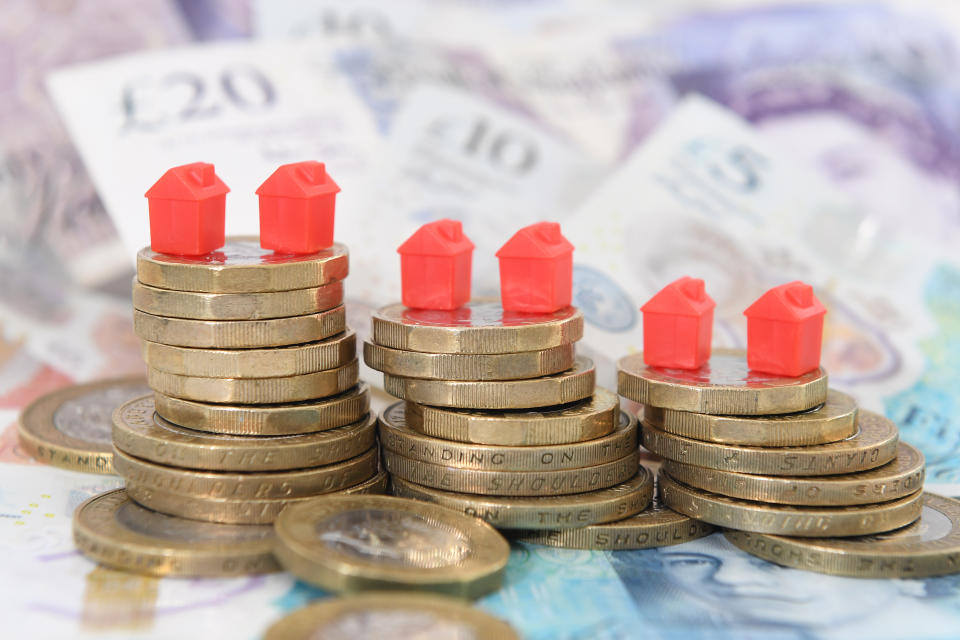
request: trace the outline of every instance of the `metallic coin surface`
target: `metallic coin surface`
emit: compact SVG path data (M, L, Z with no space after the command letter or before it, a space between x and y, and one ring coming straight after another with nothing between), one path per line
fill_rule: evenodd
M148 246L139 251L137 257L137 278L142 284L164 289L210 293L256 293L311 288L342 280L348 275L348 252L345 246L338 243L317 253L305 255L280 254L261 248L256 237L229 237L222 249L197 257L168 255L155 252Z
M676 480L686 485L726 496L771 503L816 506L843 506L878 503L905 497L922 489L924 477L924 457L919 450L901 441L898 446L896 459L884 465L864 472L836 475L799 477L783 476L753 475L711 469L665 460L661 468Z
M852 506L810 506L776 505L731 498L683 485L661 471L659 478L660 495L667 506L688 516L731 529L803 537L835 537L858 536L886 532L913 523L920 515L922 505L920 492L899 499L879 504Z
M166 420L193 430L242 436L290 435L315 432L338 427L360 420L369 411L369 386L362 382L342 393L319 400L284 404L250 405L211 404L176 398L156 392L154 398L157 413Z
M608 488L626 481L637 473L639 454L635 451L618 460L589 467L548 471L499 471L477 470L431 464L405 457L385 449L383 455L387 470L395 476L413 483L453 492L486 495L511 496L549 496L581 493Z
M406 402L406 422L410 428L429 436L462 442L491 445L515 446L559 445L595 439L613 432L619 410L619 397L612 392L596 386L592 396L581 401L553 407L525 410L503 410L477 411L452 409Z
M627 518L647 508L652 498L653 490L653 475L641 466L635 476L627 481L609 488L591 492L560 496L514 497L482 496L438 490L408 482L396 477L392 479L392 494L434 503L480 518L498 529L554 529L579 527Z
M698 440L727 444L770 447L779 446L803 446L823 444L842 440L856 434L857 402L851 397L836 390L829 390L825 404L804 412L770 416L729 416L687 412L650 406L645 406L643 410L643 422L666 432Z
M126 403L115 412L113 418L113 441L115 446L129 455L159 464L200 470L251 471L289 470L333 464L359 455L374 446L376 439L376 417L371 413L357 423L314 433L285 436L236 436L194 431L169 422L156 414L152 394Z
M897 455L898 429L893 422L879 414L861 409L858 413L858 433L842 441L821 445L767 448L710 443L665 433L647 425L642 426L642 445L652 452L665 458L691 465L742 473L784 476L817 476L852 473L873 469L891 461Z
M128 483L126 489L130 498L139 504L158 512L189 519L211 522L241 524L271 524L286 506L318 498L314 495L294 498L235 499L188 496L164 490ZM367 480L340 490L324 494L324 496L343 495L384 494L388 486L389 476L384 472L380 472Z
M373 369L396 376L448 380L512 380L538 377L559 373L573 367L575 351L573 342L542 350L500 354L428 353L394 349L366 342L363 346L365 363Z
M509 538L523 542L572 549L617 550L643 549L675 545L706 536L716 531L712 525L676 512L662 504L661 500L655 495L649 507L640 513L621 520L571 529L533 530L517 530L508 532Z
M573 368L563 373L533 379L506 381L454 381L396 377L389 374L384 374L384 390L401 399L428 405L474 409L518 409L558 405L578 401L591 396L595 387L595 368L592 361L583 357L577 357Z
M621 412L618 428L611 434L591 441L562 445L512 447L491 445L480 445L452 442L418 433L406 426L404 402L398 402L383 410L379 422L380 439L384 448L409 458L439 465L455 466L464 469L515 471L530 471L581 468L617 460L637 450L637 423L634 417L625 412Z
M115 409L129 400L150 392L143 376L132 376L66 387L43 395L24 408L19 417L18 434L20 444L27 453L43 463L71 470L107 474L114 473L112 465L111 416Z
M134 279L133 286L133 308L149 315L200 320L258 320L299 316L316 314L343 305L343 281L334 281L322 286L271 292L225 293L207 293L166 289L148 286Z
M314 314L263 320L199 320L165 317L134 311L134 332L142 339L150 342L185 347L223 349L239 348L246 349L280 346L325 340L346 330L345 311L343 305L332 309Z
M73 536L77 547L84 555L97 562L121 570L159 576L222 577L273 572L280 569L272 553L275 537L273 527L213 524L172 517L142 507L131 501L122 488L92 497L75 510L73 520Z
M389 348L432 353L488 354L511 353L540 350L575 342L583 335L583 315L575 307L567 307L554 313L538 314L505 311L498 301L477 300L451 311L411 309L399 304L389 305L378 310L372 317L372 342Z
M860 537L815 539L778 536L729 530L724 534L733 544L747 552L767 560L784 566L835 575L869 578L919 578L960 573L960 501L929 493L923 493L921 518L909 526L887 533Z
M521 640L519 636L509 624L485 612L450 598L429 594L384 591L361 594L322 601L299 609L283 618L267 629L264 640L317 640L321 638L344 639L348 638L386 640L430 639L489 640Z
M378 458L376 449L372 448L363 454L339 463L323 466L289 471L245 472L200 471L160 465L127 454L115 448L114 464L117 471L128 483L145 488L156 489L187 496L206 498L253 499L270 499L304 497L339 491L369 479L378 472Z
M707 364L696 370L665 369L645 366L642 353L629 354L618 361L618 390L620 394L641 404L689 412L726 415L759 415L780 414L806 411L825 402L828 389L827 373L821 368L797 377L784 377L752 371L747 368L745 351L716 349Z
M184 376L149 368L147 378L149 386L155 391L164 395L210 403L239 404L268 404L296 402L329 397L345 391L358 383L359 367L357 359L342 367L295 376L263 378L224 378Z
M211 349L174 346L144 341L142 347L143 358L150 367L178 375L219 378L275 378L301 375L339 368L354 360L356 356L356 335L351 329L322 341L267 348Z
M509 544L491 526L475 518L440 506L402 498L383 496L346 496L311 501L287 507L276 520L277 545L274 552L281 564L299 578L325 589L338 593L375 589L401 589L433 591L466 598L476 598L496 590L501 585L509 554Z

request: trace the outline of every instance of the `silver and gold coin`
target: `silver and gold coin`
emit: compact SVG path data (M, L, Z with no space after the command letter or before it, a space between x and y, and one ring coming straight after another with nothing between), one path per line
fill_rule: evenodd
M483 380L517 380L557 374L573 367L575 350L572 342L541 350L499 354L428 353L390 348L368 342L363 344L364 358L367 365L376 370L396 376L433 379L478 381Z
M157 576L225 577L274 572L280 569L272 553L275 540L274 527L215 524L172 517L142 507L130 500L123 488L92 497L77 508L73 518L73 534L76 547L87 557L101 564L121 570Z
M344 245L337 243L314 254L300 255L280 254L261 248L256 237L230 237L222 248L202 256L176 256L154 252L148 245L137 253L137 279L144 285L165 289L210 293L257 293L318 287L334 281L342 281L348 274L348 251Z
M644 365L642 352L629 355L618 360L618 390L621 395L645 405L690 412L723 415L760 415L781 414L806 411L824 403L827 397L828 381L826 372L821 368L797 377L778 376L749 370L744 350L714 350L708 363L696 370L665 369Z
M24 408L19 417L18 436L20 444L29 455L46 464L76 471L107 474L114 473L112 464L113 454L111 439L111 417L115 409L129 400L150 392L146 380L141 376L130 376L62 388L43 395Z
M837 538L799 538L734 531L725 532L726 537L736 546L756 556L784 566L835 575L868 578L920 578L960 573L960 501L924 492L920 518L909 526L886 533L859 537Z
M388 348L431 353L498 354L535 351L575 342L583 336L583 315L575 307L568 307L552 313L538 314L505 311L498 301L476 300L451 311L411 309L399 304L389 305L378 310L372 317L372 342Z
M275 554L281 564L299 578L327 590L339 593L376 589L396 589L434 591L465 598L476 598L496 590L501 585L509 554L509 544L491 526L473 517L436 505L401 498L384 496L348 496L327 498L293 505L283 510L275 523L277 538Z

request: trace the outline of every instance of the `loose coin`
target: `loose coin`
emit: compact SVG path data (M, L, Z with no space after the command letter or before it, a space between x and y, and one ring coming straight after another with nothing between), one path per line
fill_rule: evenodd
M364 359L367 365L376 370L396 376L448 380L516 380L555 374L572 368L574 360L574 345L570 343L542 350L500 354L427 353L394 349L366 342L364 346Z
M202 470L249 471L268 471L298 469L336 463L361 454L374 446L376 439L376 418L372 413L357 423L314 433L286 436L228 436L195 431L172 424L155 413L153 394L126 403L115 412L113 419L113 440L116 447L129 455L159 464Z
M322 286L281 291L236 293L207 293L156 288L144 284L134 279L133 286L133 305L135 309L149 315L201 320L258 320L299 316L316 314L343 305L343 281L334 281Z
M665 460L662 469L678 482L726 496L771 503L816 506L844 506L879 503L904 497L922 489L924 477L924 457L919 450L901 441L898 446L896 458L889 463L868 471L838 475L798 477L754 475L711 469Z
M667 506L686 515L723 527L754 532L806 537L834 537L857 536L889 531L913 523L920 515L922 505L920 492L896 500L873 505L812 507L808 506L774 505L732 498L686 486L674 480L662 471L659 476L660 495Z
M801 447L762 448L710 443L665 433L647 425L642 426L642 445L652 452L665 458L691 465L741 473L786 476L817 476L853 473L875 468L890 462L897 454L898 430L895 424L883 416L861 409L858 413L858 430L855 435L839 442Z
M378 458L376 448L372 448L363 454L336 464L288 471L254 472L207 472L160 465L131 456L115 448L114 464L117 471L128 483L145 488L162 490L186 496L205 498L260 499L295 498L339 491L369 479L378 472Z
M404 403L400 402L390 406L381 413L379 430L381 442L384 448L409 458L433 464L454 466L465 469L512 471L541 471L588 467L617 460L637 450L637 423L635 417L621 411L618 429L609 435L586 442L559 445L511 447L457 443L416 433L406 425Z
M342 281L348 275L348 252L345 246L337 243L314 254L300 255L280 254L261 248L257 239L253 237L228 238L223 248L205 255L196 257L167 255L155 252L148 246L139 251L137 257L137 277L142 284L165 289L210 293L257 293L318 287L334 281Z
M383 453L387 470L398 478L429 487L462 493L504 496L550 496L580 493L608 488L626 481L637 473L639 454L635 451L618 460L583 468L548 471L499 471L477 470L431 464L405 457L385 449Z
M664 506L655 495L650 506L634 516L617 521L570 529L538 530L516 530L508 533L510 538L522 542L572 549L617 550L645 549L679 544L711 534L715 529L712 525L689 517Z
M157 413L168 421L193 430L241 436L246 435L262 436L310 433L338 427L360 420L369 411L369 386L362 382L343 393L316 401L304 401L295 403L264 405L239 405L211 404L176 398L156 392L154 398Z
M725 532L726 537L736 546L756 556L784 566L835 575L868 578L919 578L960 573L960 501L924 492L920 519L908 526L888 533L858 537L809 539L730 531Z
M134 332L145 341L185 347L226 349L235 348L260 348L298 344L323 340L345 331L346 327L344 306L340 306L330 310L314 314L263 320L199 320L165 317L148 314L134 310Z
M285 506L319 498L314 495L294 498L258 499L237 499L188 496L164 490L128 483L126 489L131 499L147 508L178 517L211 522L241 524L268 524L273 522ZM389 478L385 472L380 472L369 479L344 489L324 494L320 497L340 495L382 494L386 492Z
M408 482L396 477L392 481L392 491L394 495L435 503L479 518L499 529L552 529L577 527L623 519L644 510L650 503L653 492L653 475L641 466L635 476L627 481L607 489L570 495L535 497L513 497L482 496L438 490Z
M367 638L381 640L399 640L435 638L482 640L519 640L519 636L510 625L485 612L449 598L436 595L400 592L372 592L322 601L299 609L283 618L267 629L264 640L317 640L321 638Z
M829 389L825 404L804 412L770 416L732 416L695 413L651 406L645 406L643 410L643 422L666 432L698 440L727 444L770 447L783 446L803 446L823 444L842 440L856 434L857 403L851 396Z
M473 301L457 309L450 311L411 309L399 304L383 307L372 315L372 342L395 349L435 353L484 354L499 354L541 350L575 342L583 335L583 315L575 307L567 307L554 313L538 314L505 311L498 301Z
M107 474L114 473L112 465L113 454L111 443L111 415L116 408L131 399L150 392L143 376L132 376L61 388L37 398L22 411L19 418L18 432L20 445L33 457L47 464L76 471Z
M389 374L384 374L384 390L398 398L429 405L474 409L516 409L551 406L582 400L592 395L595 385L595 369L592 361L583 357L578 357L573 368L563 373L533 379L506 381L454 381L396 377Z
M281 564L299 578L324 589L340 593L374 589L403 589L433 591L473 599L494 591L501 585L509 554L509 545L490 525L470 516L432 504L389 496L345 496L305 502L285 508L276 521L277 544L274 553Z
M619 397L607 389L595 387L593 395L581 401L553 407L515 411L503 410L477 411L450 409L406 402L406 420L409 427L426 435L449 440L488 445L521 446L558 445L589 440L607 435L614 430L619 409Z
M340 393L357 384L359 371L357 359L342 367L295 376L264 378L224 378L183 376L148 368L147 382L153 390L161 394L208 403L266 404L295 402L328 397Z
M352 329L323 341L268 348L230 349L205 349L173 346L146 341L142 343L143 357L148 366L163 371L184 376L220 378L274 378L296 376L334 369L346 365L356 357L356 335Z
M275 535L272 527L215 524L172 517L142 507L131 501L122 488L93 497L82 504L74 512L73 533L76 546L84 555L101 564L122 570L160 576L223 577L274 572L280 569L272 553Z
M689 412L729 415L767 415L806 411L825 402L828 389L826 372L821 368L797 377L778 376L749 370L743 350L714 350L709 362L697 370L666 369L645 366L642 353L628 355L618 360L618 390L620 394L641 404Z

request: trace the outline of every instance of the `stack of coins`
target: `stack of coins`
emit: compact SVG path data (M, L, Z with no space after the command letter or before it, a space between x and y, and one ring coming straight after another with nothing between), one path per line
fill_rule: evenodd
M506 313L498 302L476 301L454 311L425 311L393 305L380 309L372 318L372 342L364 345L365 362L383 373L385 390L403 400L381 412L380 436L394 494L441 504L478 517L498 528L535 530L577 527L624 518L647 507L653 491L652 475L639 464L636 419L621 411L616 394L596 386L593 362L575 355L575 342L582 336L583 320L579 310L569 307L550 314Z
M798 377L783 377L749 371L743 351L717 351L706 365L694 371L646 367L641 353L620 359L618 385L621 394L644 405L641 436L646 449L664 458L659 477L660 496L667 506L693 518L739 531L807 537L855 536L880 533L906 526L921 516L924 458L916 448L899 441L897 426L882 416L859 408L851 397L828 388L826 372L821 368Z

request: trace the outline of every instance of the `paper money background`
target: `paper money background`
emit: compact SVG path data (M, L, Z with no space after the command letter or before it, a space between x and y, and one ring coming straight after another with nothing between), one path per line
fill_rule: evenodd
M397 297L396 245L419 224L442 217L459 218L476 245L474 292L496 293L495 250L519 225L555 218L576 246L575 297L589 321L583 349L600 363L600 383L612 387L614 359L640 345L639 305L665 282L684 274L704 277L717 305L716 340L725 346L745 343L742 309L768 286L798 277L812 283L828 308L824 358L834 384L892 418L928 459L928 489L960 497L960 79L960 10L951 2L828 3L712 2L631 3L624 0L402 1L255 0L34 2L9 0L0 5L0 558L0 627L5 637L77 637L109 631L117 637L226 636L255 638L282 613L322 594L284 575L234 580L156 580L99 569L72 550L70 513L86 497L119 484L119 480L37 466L17 448L15 420L20 408L45 391L77 381L143 371L128 302L134 251L148 242L143 192L167 167L197 160L213 162L228 185L228 232L256 232L255 188L278 164L309 158L324 160L344 190L338 201L337 235L352 251L347 294L350 324L362 332L372 309ZM709 638L956 637L960 628L960 578L877 581L837 578L776 567L740 552L718 536L661 550L609 553L516 546L504 590L479 602L533 638Z

